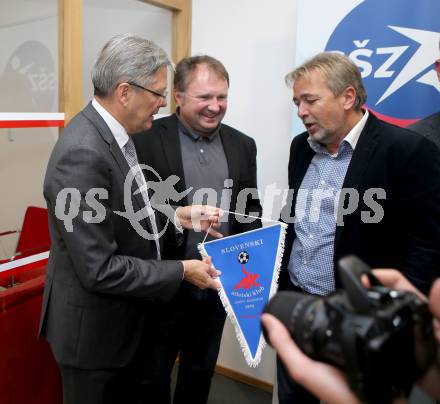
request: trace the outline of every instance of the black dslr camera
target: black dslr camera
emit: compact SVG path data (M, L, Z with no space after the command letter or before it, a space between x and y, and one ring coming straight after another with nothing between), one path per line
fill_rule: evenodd
M311 358L337 366L346 372L351 387L361 400L372 403L386 403L402 393L408 395L415 381L424 373L434 360L436 348L432 327L432 319L427 305L412 293L390 289L383 286L366 265L356 257L348 256L338 261L338 268L343 290L339 290L327 297L322 298L295 292L279 292L267 304L264 311L277 317L288 329L294 341ZM367 274L372 288L366 289L360 281L362 274Z

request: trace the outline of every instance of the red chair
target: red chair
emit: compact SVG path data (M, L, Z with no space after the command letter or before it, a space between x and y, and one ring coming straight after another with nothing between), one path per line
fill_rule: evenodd
M48 226L48 216L47 209L33 206L29 206L26 210L21 230L13 230L2 232L0 232L0 236L3 236L15 233L20 233L14 256L7 260L0 261L2 263L25 257L47 251L50 249L50 238Z
M41 404L62 404L62 386L60 373L49 346L45 339L37 339L47 259L42 260L6 271L0 272L0 286L8 288L0 292L0 404L20 404L24 403ZM10 287L12 278L14 286Z
M37 339L38 331L47 262L49 258L19 266L19 261L15 262L16 267L6 270L0 270L0 403L15 404L27 403L40 404L62 404L62 389L61 378L58 368L48 344L44 339ZM4 232L0 235L19 233L19 237L14 256L7 262L49 250L50 246L47 209L31 206L26 209L21 230Z

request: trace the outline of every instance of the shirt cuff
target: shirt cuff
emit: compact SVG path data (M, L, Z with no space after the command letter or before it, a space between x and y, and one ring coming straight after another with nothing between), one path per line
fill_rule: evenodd
M184 280L185 276L185 267L183 261L180 261L182 265L183 269L182 276L182 280Z
M184 229L180 223L180 222L177 215L177 208L174 212L174 216L173 225L174 223L176 233L183 233Z

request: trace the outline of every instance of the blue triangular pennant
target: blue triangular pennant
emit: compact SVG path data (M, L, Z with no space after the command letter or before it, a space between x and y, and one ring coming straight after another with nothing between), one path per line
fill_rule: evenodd
M221 286L219 294L228 316L233 324L248 366L256 367L260 363L262 350L265 344L260 324L260 319L264 306L272 295L276 292L279 273L284 248L285 230L287 226L281 222L274 225L208 242L199 244L199 250L202 256L211 256L213 264L222 273L219 279Z

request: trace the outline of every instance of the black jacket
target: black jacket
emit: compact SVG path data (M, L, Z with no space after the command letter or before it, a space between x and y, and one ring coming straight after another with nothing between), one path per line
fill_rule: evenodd
M334 245L334 257L335 269L338 259L348 254L355 254L373 268L397 268L419 288L426 293L434 280L440 273L440 155L433 144L422 137L408 130L391 125L379 120L371 113L360 136L345 177L343 188L353 188L359 192L360 199L358 207L353 213L345 216L343 226L337 226ZM294 138L291 144L289 166L289 188L294 190L293 202L290 208L292 218L298 190L314 154L307 141L308 135L306 132ZM364 201L365 191L372 188L380 188L386 191L386 200L375 200L383 207L384 218L379 223L365 223L365 214L373 215L372 210ZM281 289L286 287L288 280L287 266L295 236L294 225L289 224L280 282ZM336 287L341 285L335 271Z
M178 131L178 121L176 115L154 120L151 130L138 134L133 137L138 157L139 163L148 165L154 168L163 180L172 175L176 175L180 178L175 187L178 192L183 192L187 188L185 183L180 142ZM237 198L240 191L246 188L257 189L256 153L257 153L255 141L250 137L222 123L219 131L228 165L229 173L229 178L233 180L230 211L235 211L237 207ZM250 223L240 223L234 215L229 215L230 231L231 235L261 227L261 222L257 220ZM248 195L243 213L253 213L260 217L262 209L259 199ZM182 258L183 254L181 248L185 248L185 240L181 247L171 246L164 246L163 259ZM186 197L177 203L183 206L188 204ZM154 181L158 178L150 178Z

